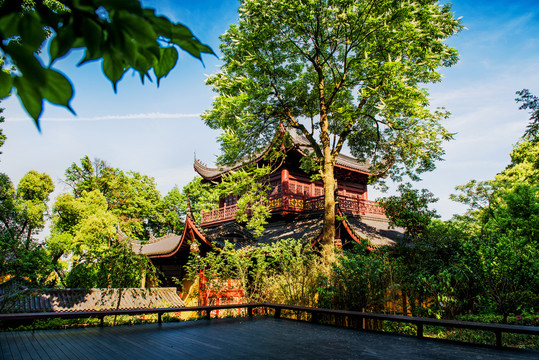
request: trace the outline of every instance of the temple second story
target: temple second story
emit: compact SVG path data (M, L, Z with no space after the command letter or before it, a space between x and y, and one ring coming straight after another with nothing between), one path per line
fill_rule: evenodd
M314 212L323 210L324 202L323 186L322 181L312 181L310 175L305 173L300 167L301 158L306 156L305 149L308 145L308 141L303 137L291 131L292 146L286 151L286 156L278 168L274 170L270 176L264 179L268 186L267 205L274 218L289 215ZM336 201L342 212L357 215L366 215L385 219L384 211L375 202L368 199L367 183L370 173L368 164L359 162L352 157L340 154L336 159L335 170L335 178L337 182L337 188ZM201 227L211 227L234 220L237 209L238 196L230 196L220 199L219 206L210 211L202 212L201 217ZM194 167L195 171L206 181L219 182L223 177L240 167L242 165L228 167L210 168L195 158ZM251 161L264 163L264 153Z

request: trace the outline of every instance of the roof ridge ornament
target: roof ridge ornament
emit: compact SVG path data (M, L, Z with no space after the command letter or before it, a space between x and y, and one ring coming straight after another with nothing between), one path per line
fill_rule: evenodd
M153 232L150 227L149 232L149 243L153 243L157 241L158 239L154 236Z

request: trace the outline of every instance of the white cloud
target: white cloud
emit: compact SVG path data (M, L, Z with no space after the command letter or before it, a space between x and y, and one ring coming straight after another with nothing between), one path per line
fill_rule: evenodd
M189 114L179 113L166 113L153 112L149 113L128 114L120 115L106 115L87 117L44 117L39 120L43 122L86 121L99 121L122 120L149 119L155 120L162 119L171 119L194 118L200 117L201 113L193 113ZM28 121L29 117L9 117L9 121Z

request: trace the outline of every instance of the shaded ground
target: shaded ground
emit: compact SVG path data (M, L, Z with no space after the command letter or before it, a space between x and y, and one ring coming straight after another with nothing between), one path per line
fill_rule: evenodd
M457 344L434 340L387 334L382 334L293 321L284 319L257 318L253 319L224 319L204 320L175 323L156 324L60 330L46 330L0 333L0 354L2 359L207 359L539 359L539 351L519 350L498 350L494 348Z

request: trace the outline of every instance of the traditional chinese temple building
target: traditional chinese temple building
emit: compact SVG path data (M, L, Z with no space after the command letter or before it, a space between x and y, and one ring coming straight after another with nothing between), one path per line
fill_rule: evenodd
M300 159L305 156L309 145L308 140L290 130L291 146L286 149L286 157L279 167L267 179L271 190L268 196L268 202L271 215L262 235L256 236L242 224L235 221L237 196L230 196L220 200L218 208L201 214L201 220L198 224L188 209L183 234L172 234L159 238L150 238L147 244L135 242L133 246L134 251L147 255L157 268L161 270L165 277L163 286L171 286L173 277L179 279L185 277L182 266L186 263L194 239L205 249L223 246L227 240L239 248L265 243L272 243L282 239L295 238L316 246L322 235L324 196L322 181L311 181L310 176L300 169ZM402 235L402 229L389 229L387 219L382 208L368 198L367 182L370 174L368 164L357 162L354 158L340 154L336 161L335 172L338 188L336 199L336 238L334 242L336 246L347 248L360 239L366 239L371 249L386 245L393 245ZM210 168L195 158L194 169L206 181L219 182L222 177L241 166ZM264 152L252 162L264 162Z

